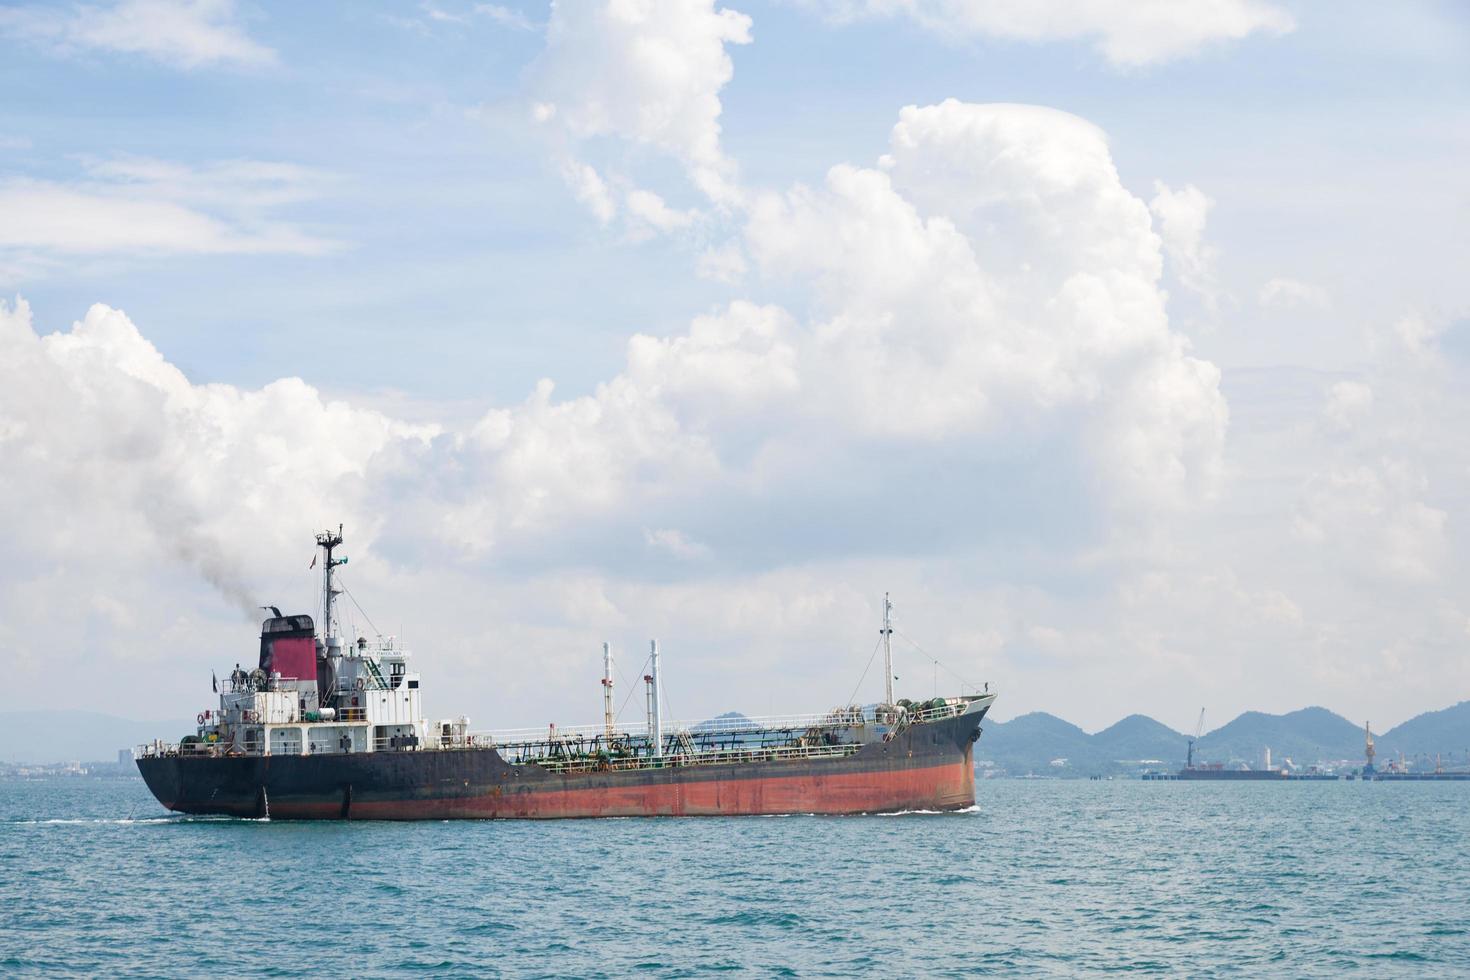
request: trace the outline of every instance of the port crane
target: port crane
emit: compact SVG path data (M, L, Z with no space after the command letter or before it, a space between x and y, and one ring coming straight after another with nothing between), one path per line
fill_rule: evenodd
M1205 714L1205 708L1202 707L1199 716L1194 736L1188 739L1187 758L1187 763L1186 768L1193 768L1193 755L1195 744L1201 736Z

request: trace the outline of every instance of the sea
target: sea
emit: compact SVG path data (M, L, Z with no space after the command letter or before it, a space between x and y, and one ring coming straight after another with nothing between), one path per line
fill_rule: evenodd
M1295 783L1249 784L1113 781L991 780L980 782L974 809L950 814L408 823L193 819L164 813L138 779L69 778L0 783L0 976L649 977L857 977L1082 976L1133 973L1173 976L1470 976L1470 784Z

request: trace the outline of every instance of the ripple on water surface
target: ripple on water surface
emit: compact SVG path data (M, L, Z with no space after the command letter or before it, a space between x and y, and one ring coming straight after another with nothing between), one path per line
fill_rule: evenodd
M379 824L192 819L162 814L139 781L58 780L0 784L0 902L0 974L141 976L350 974L384 976L811 976L1142 973L1412 976L1470 973L1470 787L1455 784L1314 783L1283 785L1017 781L981 783L979 805L969 812L878 817Z

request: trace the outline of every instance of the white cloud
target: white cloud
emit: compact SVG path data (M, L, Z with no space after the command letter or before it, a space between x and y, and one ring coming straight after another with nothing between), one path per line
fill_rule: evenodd
M735 167L720 148L720 91L733 75L733 66L725 45L750 42L750 19L732 10L716 8L714 1L674 2L667 0L602 0L596 3L553 3L546 47L533 71L534 117L557 132L566 145L565 154L577 161L587 141L610 137L669 156L684 167L693 185L716 205L730 206L740 199Z
M651 550L664 553L681 560L694 560L707 557L710 552L709 547L690 539L677 529L650 529L644 528L645 542Z
M1090 40L1112 66L1134 68L1194 55L1209 44L1242 39L1256 33L1279 35L1294 30L1294 20L1280 5L1259 0L1061 0L1044 4L1022 0L806 0L807 5L819 9L836 22L902 16L941 36L954 39L983 37L1030 42Z
M1330 387L1323 413L1330 423L1339 428L1348 428L1371 411L1373 404L1373 390L1370 384L1354 381L1338 381Z
M1172 270L1181 283L1201 296L1212 310L1218 303L1218 285L1214 267L1218 250L1204 242L1205 228L1209 211L1214 202L1192 184L1175 191L1160 181L1155 181L1155 196L1148 206L1158 222L1159 230Z
M0 181L0 254L35 261L66 254L232 254L277 253L315 255L334 250L339 244L272 216L275 208L315 196L327 178L296 166L250 161L232 161L198 169L139 157L88 162L84 178L68 182L14 178Z
M1066 678L1147 711L1153 685L1242 683L1241 706L1294 707L1302 689L1344 691L1380 675L1357 651L1377 648L1408 609L1433 639L1438 584L1453 576L1452 511L1434 498L1423 449L1396 438L1405 409L1366 414L1325 459L1314 431L1281 423L1271 433L1309 475L1298 499L1232 500L1246 515L1238 528L1213 511L1158 516L1142 529L1169 541L1163 553L1097 559L1094 540L1047 544L1039 526L977 568L972 553L912 542L893 555L837 555L761 513L815 491L796 523L828 521L860 543L926 499L908 466L886 463L897 443L824 414L823 319L807 324L776 307L738 303L697 320L679 336L630 340L626 370L589 395L558 401L546 382L523 404L487 412L475 426L447 433L325 398L295 378L252 389L190 383L116 311L97 306L68 333L39 337L24 306L0 315L0 511L27 518L0 524L9 580L0 600L0 639L16 671L39 671L83 654L40 649L32 640L37 613L79 593L96 597L47 641L71 651L89 651L89 630L114 637L103 662L120 666L158 661L161 643L240 647L241 627L208 620L209 602L180 603L169 559L181 560L242 608L269 600L310 608L309 531L344 519L351 535L351 586L371 611L405 616L434 677L471 679L438 703L453 711L494 706L497 724L517 724L578 702L580 672L596 673L596 643L609 634L627 650L658 634L681 681L681 710L797 710L846 696L869 654L878 595L891 587L904 605L904 629L964 676L1003 682L1009 712L1039 706L1103 724L1114 718L1055 687ZM1018 519L958 459L976 437L958 431L942 439L905 438L963 491L954 505L923 515L963 539L978 527ZM720 535L733 525L780 547L752 569L732 564ZM768 469L742 445L785 440L822 465ZM1411 638L1402 653L1403 708L1432 695L1414 664L1425 639ZM789 683L772 704L758 683L730 682L737 665L782 670ZM1011 585L1034 571L1035 548L1044 567L1097 586L1080 590ZM613 534L624 561L564 543L581 526ZM1453 448L1462 412L1423 406L1444 428L1419 433ZM900 659L901 690L928 689L928 665ZM1087 506L1095 481L1054 486L1066 509ZM495 568L517 552L553 555L533 574ZM1059 406L1048 410L1053 428L1079 427L1082 443L1095 431ZM489 566L454 559L463 543L498 556ZM1055 440L1047 442L1048 473L1067 471ZM1398 440L1402 457L1374 455L1378 439ZM852 507L871 482L882 505ZM684 575L661 583L656 570L677 561ZM876 387L902 410L906 389ZM1394 595L1395 613L1378 622L1383 595ZM495 684L477 682L493 656ZM163 687L198 691L170 674ZM1466 618L1443 617L1458 635ZM1038 438L1034 419L1018 438ZM1442 466L1464 467L1463 451Z
M641 389L659 393L663 399L681 407L681 414L701 428L708 428L725 416L739 417L762 408L793 393L801 387L794 322L788 313L775 306L758 306L740 300L719 313L694 318L686 335L663 339L637 334L628 343L628 376Z
M705 440L687 431L656 388L643 387L625 373L599 386L594 394L562 401L553 401L554 384L544 379L529 399L515 408L491 410L446 452L424 464L458 474L454 482L438 491L443 497L428 503L449 540L458 536L469 552L491 549L510 536L522 540L546 533L548 528L617 515L630 497L684 494L718 469L718 461Z
M110 4L83 4L72 7L32 5L0 10L0 33L41 45L64 54L90 49L140 55L171 67L191 69L215 65L258 67L275 64L276 54L250 37L241 23L233 0L119 0Z
M474 8L475 12L504 27L524 31L534 31L539 27L522 12L501 4L483 3L477 3Z
M1421 360L1432 360L1437 357L1439 339L1445 331L1446 323L1442 318L1430 317L1418 312L1410 312L1397 319L1392 326L1392 333L1410 355Z
M607 184L595 168L587 164L569 160L562 167L563 175L578 201L585 205L602 224L609 224L617 214L617 204Z
M13 555L55 552L81 560L91 547L100 555L113 554L113 543L150 542L151 548L183 559L243 608L254 604L245 583L307 526L327 516L319 513L325 500L366 529L376 522L365 495L367 466L394 441L428 439L433 429L399 424L377 413L327 401L299 379L283 379L252 392L225 385L194 385L143 338L123 313L97 304L68 333L36 335L26 304L12 307L0 306L0 452L8 462L0 476L0 497L8 514L31 513L37 522L9 523L3 530ZM221 556L226 542L237 556L233 565ZM62 535L47 534L46 526L72 526Z
M695 221L697 216L693 211L680 211L670 208L660 196L648 190L635 188L625 195L625 205L630 224L635 234L650 233L666 233L690 227Z
M1161 263L1146 206L1120 185L1100 131L1077 118L1046 109L948 104L905 110L895 128L887 172L838 165L824 188L764 196L752 214L743 242L768 279L791 280L812 292L814 314L804 321L775 306L742 301L695 319L681 336L630 338L625 369L587 395L559 401L547 380L521 405L490 410L472 428L423 443L415 429L373 414L370 424L389 434L365 454L379 477L356 478L365 497L392 483L391 457L424 474L396 504L399 521L477 552L593 525L639 521L654 501L693 502L710 490L776 492L811 479L800 454L814 439L835 465L861 467L871 444L897 438L927 446L958 438L983 455L1040 433L1084 445L1080 460L1122 506L1184 501L1213 483L1227 415L1213 366L1193 358L1169 328L1157 282ZM118 313L99 307L71 334L34 342L56 361L47 370L82 372L70 400L79 405L114 403L119 420L165 439L175 426L145 405L250 401L245 394L193 388ZM215 195L220 181L147 160L94 166L94 173L125 187L173 187L181 208ZM191 225L182 217L152 245L244 249L213 224ZM99 394L134 362L148 365L140 406ZM52 242L31 231L27 243L75 249L151 242L133 230L99 241L77 240L82 226ZM646 221L678 226L656 197L624 199ZM279 410L318 413L316 393L306 389ZM268 180L252 204L264 207L291 193ZM272 422L308 441L312 423ZM14 424L32 431L39 421L18 409ZM29 328L14 327L21 349Z
M1315 478L1307 487L1300 502L1293 528L1296 534L1359 576L1415 583L1435 582L1448 554L1448 541L1445 535L1448 513L1422 499L1428 488L1428 477L1418 466L1401 459L1384 458L1374 462L1332 470Z
M828 419L842 418L861 431L927 439L1052 427L1086 406L1094 462L1122 496L1178 500L1213 483L1228 416L1214 366L1189 356L1184 341L1170 330L1158 284L1161 260L1146 206L1122 187L1100 130L1071 115L1037 107L968 105L951 100L940 105L902 110L882 171L835 166L821 190L802 189L760 199L753 211L746 240L766 274L812 281L824 310L802 359L824 367L803 374L810 398L823 394Z
M747 271L747 263L742 249L738 241L732 241L719 246L711 246L702 251L696 260L696 273L702 278L732 284L737 284L742 281Z
M1258 295L1258 300L1261 306L1288 310L1309 309L1321 310L1330 307L1330 300L1325 289L1319 286L1286 277L1273 277L1262 286Z
M468 18L464 15L449 12L425 0L421 0L419 6L428 20L440 23L446 23L463 25L468 23Z

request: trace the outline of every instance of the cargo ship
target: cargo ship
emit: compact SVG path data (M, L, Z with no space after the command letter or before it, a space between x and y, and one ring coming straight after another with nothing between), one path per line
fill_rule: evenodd
M1204 764L1195 766L1188 766L1175 772L1146 772L1140 778L1150 781L1206 780L1227 781L1338 781L1340 777L1334 773L1317 770L1310 770L1299 772L1281 768L1262 769L1246 768L1226 768L1220 764Z
M822 713L776 718L725 716L687 725L663 720L658 642L651 642L645 685L646 716L640 725L620 724L614 714L613 650L603 644L602 725L499 732L472 732L468 717L431 720L423 715L421 679L408 654L393 638L359 638L344 644L335 610L342 528L316 535L325 582L320 630L310 614L283 615L274 606L262 625L257 666L232 670L227 681L214 683L217 702L198 714L196 731L175 743L160 740L137 747L137 765L150 791L167 808L180 813L278 819L421 819L866 813L969 808L975 801L973 746L996 695L989 689L919 701L893 698L891 605L885 595L882 628L886 697L880 704L845 704Z

